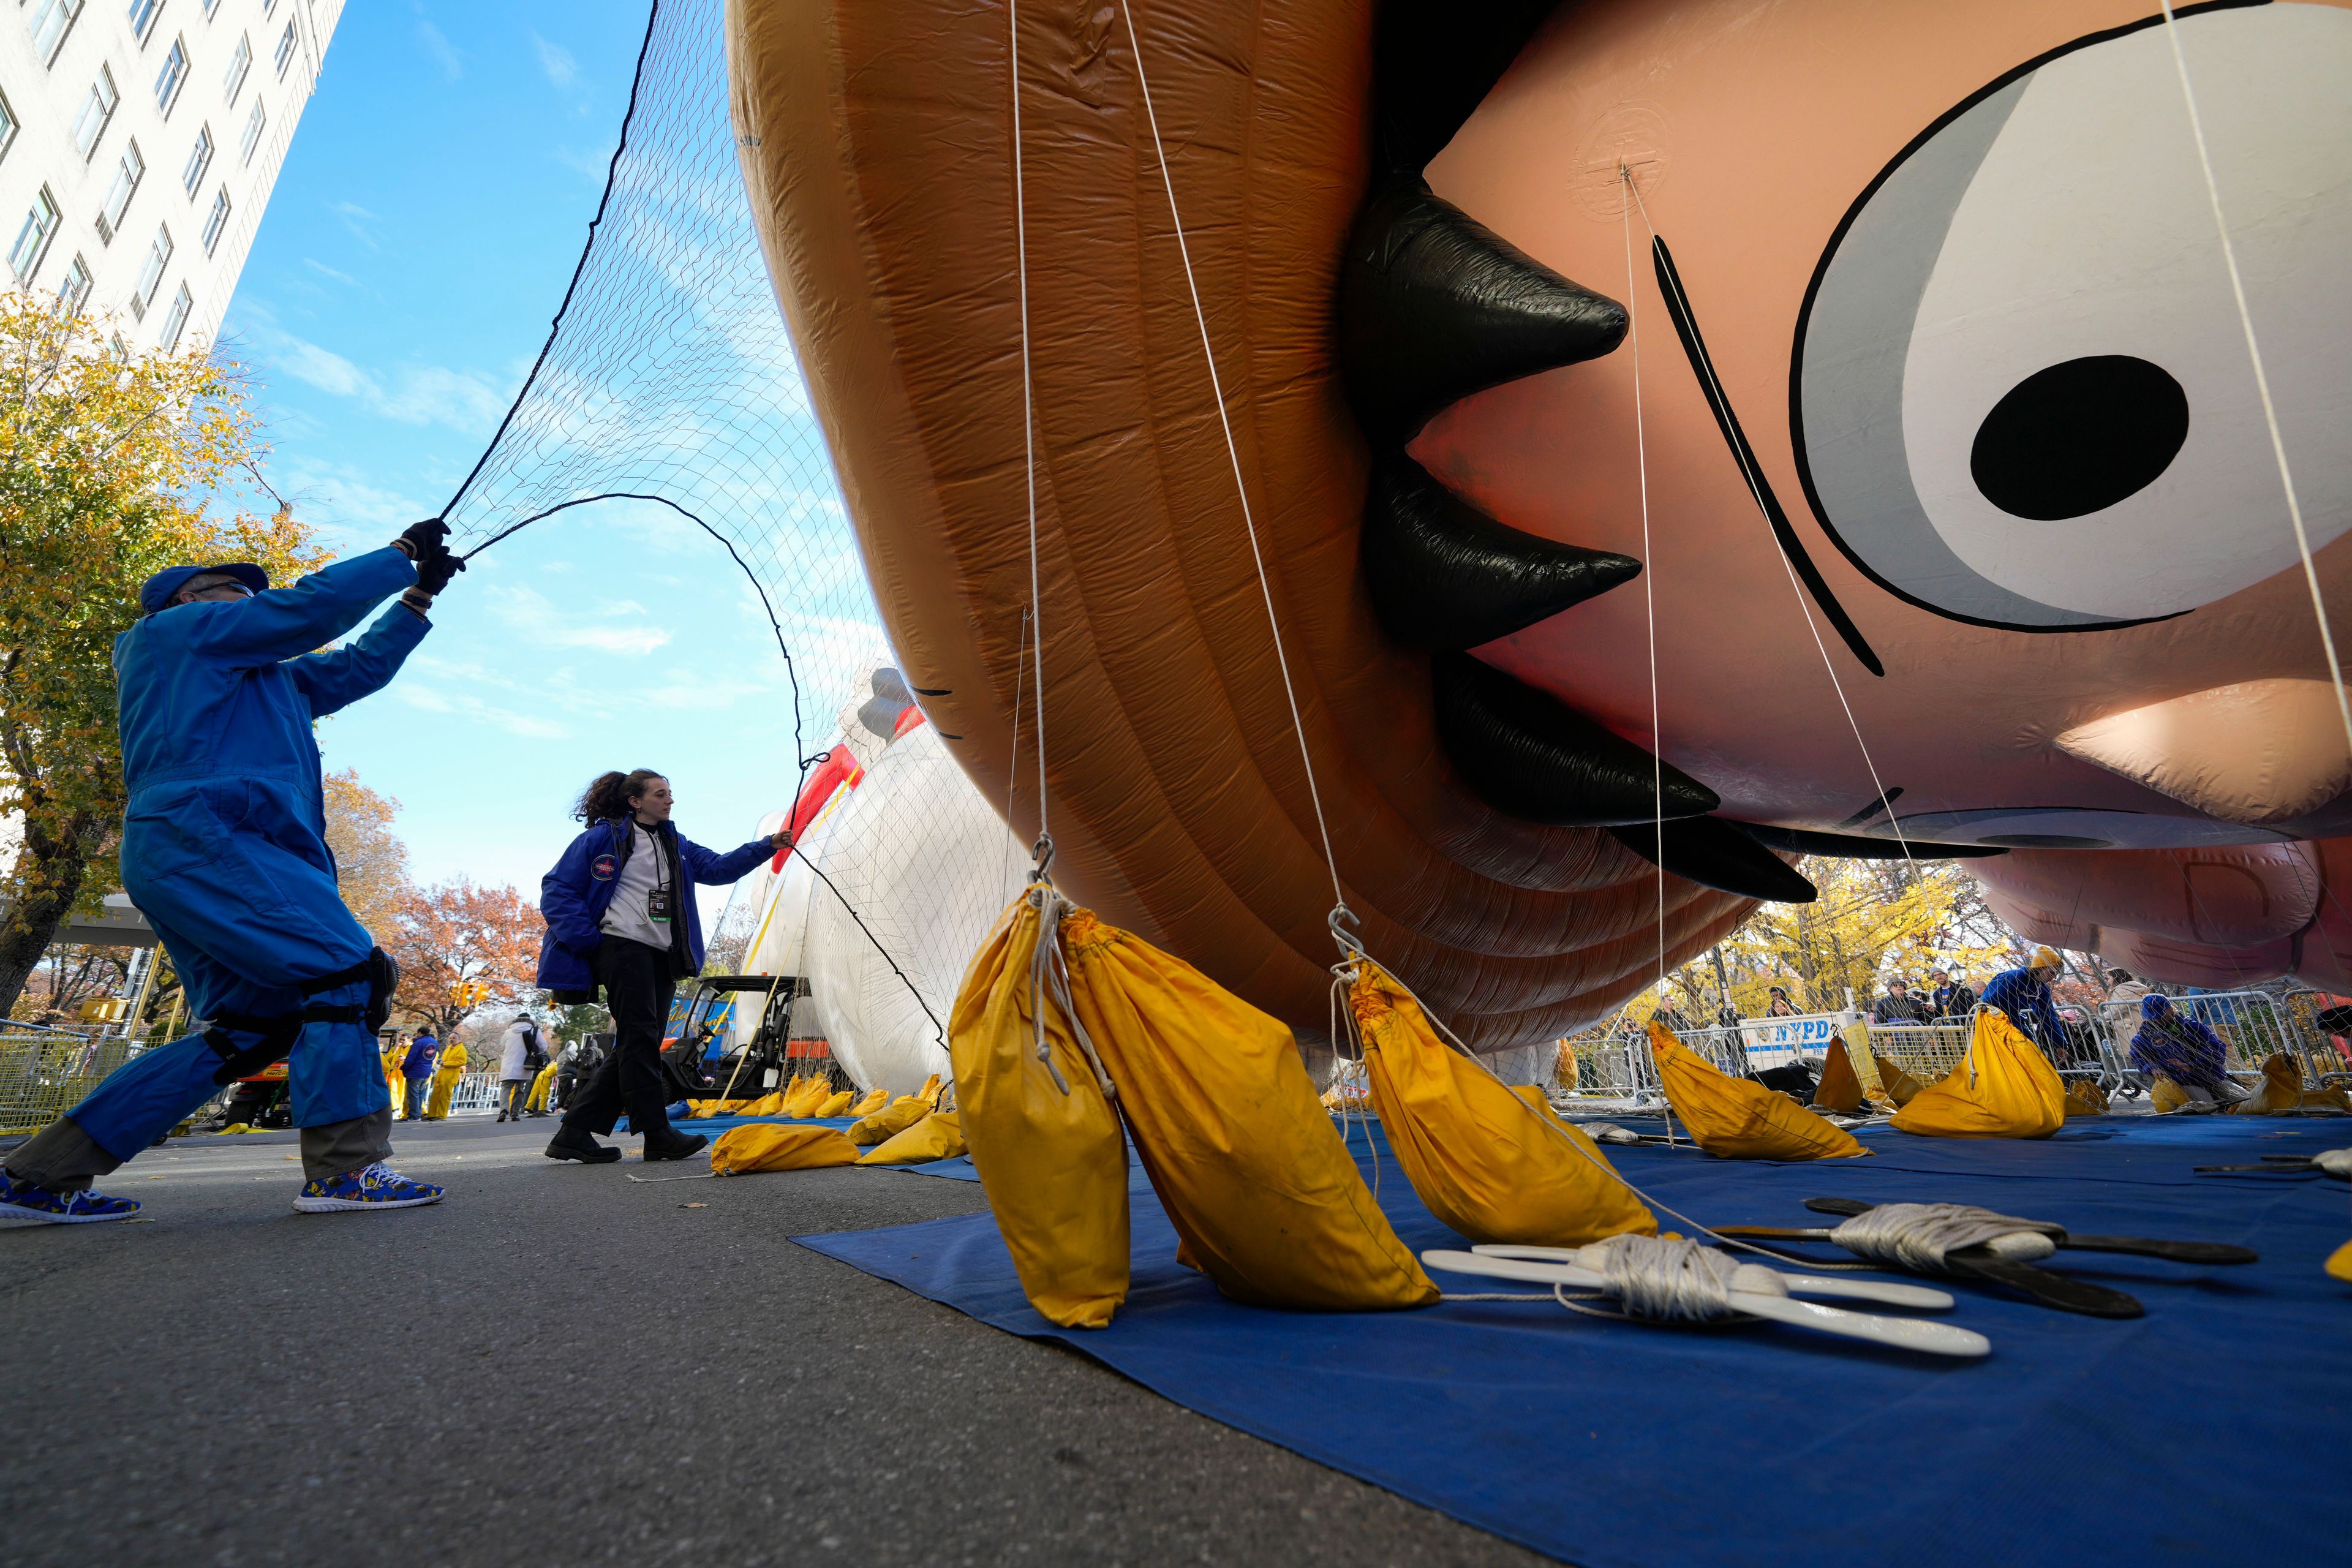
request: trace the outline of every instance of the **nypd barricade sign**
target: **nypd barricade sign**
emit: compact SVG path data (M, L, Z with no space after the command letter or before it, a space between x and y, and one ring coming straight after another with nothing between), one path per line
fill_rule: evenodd
M1844 1011L1814 1015L1741 1019L1741 1037L1752 1069L1789 1066L1801 1059L1817 1062L1824 1057L1832 1040L1839 1037L1846 1026L1861 1018L1858 1012Z

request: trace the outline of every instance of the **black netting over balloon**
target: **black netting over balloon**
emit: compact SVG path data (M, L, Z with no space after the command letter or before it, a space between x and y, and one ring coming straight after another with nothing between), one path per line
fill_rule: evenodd
M742 184L729 111L721 0L656 0L620 140L586 247L537 363L488 449L443 512L467 553L567 509L610 499L665 504L701 525L730 552L759 591L792 672L799 752L823 738L856 667L880 645L878 621L833 469L763 261Z

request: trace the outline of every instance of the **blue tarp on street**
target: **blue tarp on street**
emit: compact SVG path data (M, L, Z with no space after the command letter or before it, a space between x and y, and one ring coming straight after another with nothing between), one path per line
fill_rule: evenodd
M2202 1119L2080 1119L2046 1142L1927 1141L1881 1127L1864 1133L1874 1158L1809 1164L1725 1162L1682 1148L1611 1149L1621 1171L1659 1200L1712 1224L1814 1225L1806 1196L1973 1203L2083 1231L2244 1244L2263 1253L2257 1266L2202 1268L2121 1255L2061 1251L2054 1267L2139 1296L2147 1316L2117 1321L2066 1314L1961 1281L1949 1321L1989 1335L1994 1352L1979 1363L1919 1356L1771 1324L1674 1330L1574 1316L1549 1303L1448 1303L1418 1311L1357 1315L1280 1312L1237 1306L1174 1259L1175 1234L1146 1185L1135 1184L1131 1295L1108 1330L1059 1331L1029 1309L988 1214L799 1241L1016 1335L1061 1340L1181 1405L1486 1530L1589 1568L1813 1568L1835 1561L1963 1568L1991 1563L2286 1563L2343 1561L2352 1525L2340 1439L2352 1409L2352 1289L2322 1274L2322 1259L2352 1234L2352 1202L2343 1184L2317 1177L2195 1176L2190 1168L2352 1143L2352 1121ZM1381 1206L1415 1250L1464 1245L1423 1209L1376 1136ZM1449 1291L1510 1289L1487 1279L1436 1275Z

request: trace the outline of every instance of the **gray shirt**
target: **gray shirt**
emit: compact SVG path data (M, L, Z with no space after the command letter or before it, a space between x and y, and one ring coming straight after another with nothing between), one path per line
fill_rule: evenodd
M633 840L628 859L620 870L615 893L599 924L604 934L622 937L667 952L671 947L671 922L656 922L647 916L648 898L656 887L668 887L673 915L677 902L677 890L669 885L669 867L663 845L656 834L632 819Z

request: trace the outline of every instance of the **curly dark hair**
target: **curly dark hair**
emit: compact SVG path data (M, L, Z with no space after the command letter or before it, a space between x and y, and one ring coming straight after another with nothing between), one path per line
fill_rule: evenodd
M611 820L629 815L633 799L642 795L647 782L667 777L656 770L639 768L624 774L616 771L608 771L591 781L570 814L583 824Z

